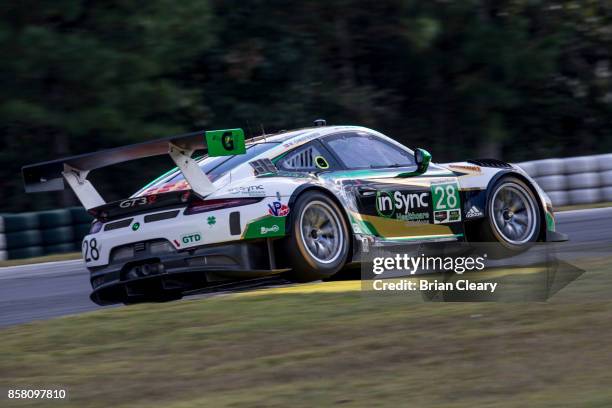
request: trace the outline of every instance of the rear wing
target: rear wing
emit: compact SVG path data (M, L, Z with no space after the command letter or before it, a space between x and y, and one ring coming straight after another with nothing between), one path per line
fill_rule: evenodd
M191 156L196 150L206 150L210 156L221 156L241 154L245 153L245 146L244 133L242 129L227 129L225 130L203 131L174 136L100 151L73 156L61 159L23 166L22 173L26 193L64 190L65 186L64 180L69 184L83 205L88 210L105 204L105 202L93 185L86 179L90 171L120 163L158 155L169 154L195 193L201 196L207 196L215 190L212 183Z

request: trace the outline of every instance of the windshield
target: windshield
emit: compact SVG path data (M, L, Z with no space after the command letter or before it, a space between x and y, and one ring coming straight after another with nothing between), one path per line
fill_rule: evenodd
M400 148L373 135L362 133L348 133L330 137L327 142L330 147L337 155L348 169L372 168L383 168L406 167L415 165L414 157L408 152Z
M278 145L278 143L258 143L246 147L246 153L241 155L210 157L205 157L198 162L200 167L209 178L213 182L234 168L248 161L262 153ZM182 173L177 170L175 175L168 179L163 179L148 186L136 195L146 195L174 191L185 190L190 188Z

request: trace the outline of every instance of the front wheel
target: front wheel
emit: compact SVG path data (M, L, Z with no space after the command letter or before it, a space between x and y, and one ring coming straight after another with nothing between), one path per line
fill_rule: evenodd
M292 266L292 270L289 274L289 278L295 281L303 282L328 278L340 270L347 261L350 247L349 242L350 236L346 222L341 210L334 201L324 194L316 191L310 191L299 196L293 209L292 224L292 235L286 240L287 250Z
M495 184L489 195L487 215L482 226L482 237L485 242L498 242L505 249L508 254L521 252L529 248L533 242L537 241L541 226L541 216L540 209L535 196L529 187L520 179L513 177L504 177Z

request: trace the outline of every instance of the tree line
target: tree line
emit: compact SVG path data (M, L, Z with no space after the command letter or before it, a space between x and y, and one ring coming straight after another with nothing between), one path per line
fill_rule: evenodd
M427 148L439 162L476 157L496 157L514 161L612 151L611 122L612 98L610 55L612 48L612 3L596 1L493 0L393 0L376 2L360 0L304 1L172 0L69 0L5 2L0 8L0 46L3 56L0 66L0 173L1 211L20 211L74 204L72 193L25 196L19 169L27 164L193 130L241 127L250 135L312 125L312 120L322 117L330 124L355 124L375 128L407 145ZM136 163L92 174L106 199L122 198L172 164L164 159Z

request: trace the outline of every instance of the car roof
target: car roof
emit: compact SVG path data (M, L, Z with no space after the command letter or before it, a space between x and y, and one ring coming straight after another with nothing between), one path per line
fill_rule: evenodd
M277 133L260 135L248 140L247 143L264 141L269 142L283 142L290 141L291 139L317 132L321 137L333 133L344 130L353 130L368 131L372 132L373 130L358 126L323 126L319 127L313 127L290 130L283 130Z

